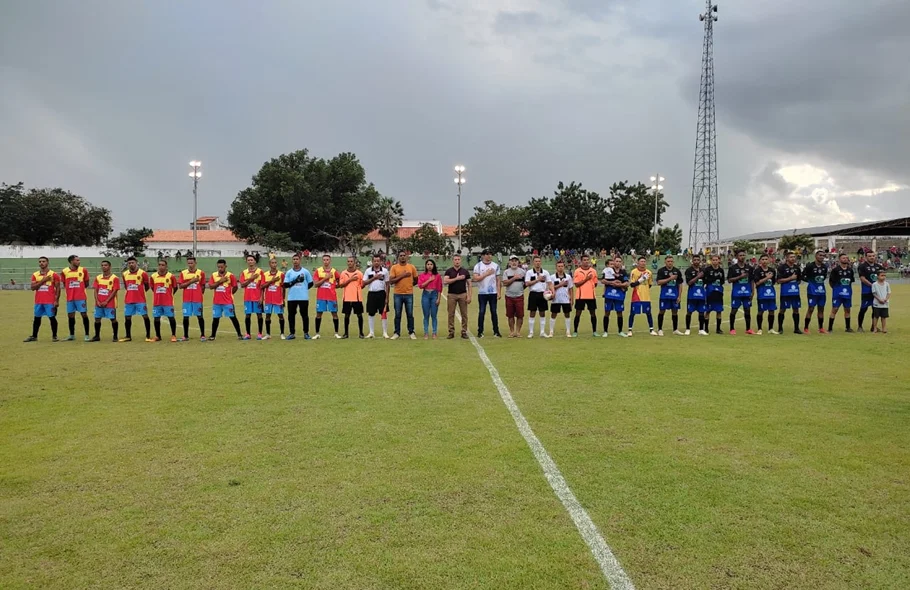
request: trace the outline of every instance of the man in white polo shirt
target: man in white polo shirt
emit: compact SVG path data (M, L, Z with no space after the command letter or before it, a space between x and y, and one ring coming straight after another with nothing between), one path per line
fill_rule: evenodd
M381 265L381 260L379 256L372 256L372 266L364 272L362 283L368 290L366 309L367 308L369 332L366 339L374 339L374 329L375 317L377 313L382 314L387 308L389 296L389 271ZM387 326L388 319L382 318L383 337L388 339Z
M541 257L535 256L532 263L532 268L526 273L525 284L529 289L528 309L529 313L529 331L528 338L533 338L535 327L536 316L539 312L541 318L540 329L540 337L546 337L546 319L548 303L544 296L545 291L549 289L552 290L552 280L549 272L541 267Z
M477 285L478 291L479 311L477 337L483 339L485 313L488 305L490 309L494 337L501 338L498 323L498 314L497 305L502 292L500 266L492 260L492 253L488 250L484 250L481 255L481 261L474 266L472 279Z

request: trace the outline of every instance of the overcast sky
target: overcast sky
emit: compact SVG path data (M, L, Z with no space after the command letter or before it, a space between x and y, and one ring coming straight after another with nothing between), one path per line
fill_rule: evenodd
M113 210L116 227L187 228L193 212L187 161L203 160L199 214L222 215L266 159L304 146L320 157L355 151L380 192L401 199L408 217L456 222L452 166L467 166L462 218L486 198L513 204L552 193L558 181L577 181L603 193L614 180L643 180L657 172L665 176L670 221L688 227L703 28L697 17L705 4L691 0L308 0L86 1L32 0L6 3L0 25L0 182L65 187ZM774 0L722 3L715 32L721 236L755 231L910 215L910 67L910 1Z

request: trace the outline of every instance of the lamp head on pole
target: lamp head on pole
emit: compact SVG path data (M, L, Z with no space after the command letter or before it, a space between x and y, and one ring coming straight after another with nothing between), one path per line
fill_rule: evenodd
M460 185L465 183L466 181L466 179L462 177L456 177L454 180L455 183Z
M652 185L650 189L655 190L659 191L664 189L663 185L655 184L657 185Z
M454 169L456 173L461 174L463 174L465 171L465 167L462 165L456 165Z

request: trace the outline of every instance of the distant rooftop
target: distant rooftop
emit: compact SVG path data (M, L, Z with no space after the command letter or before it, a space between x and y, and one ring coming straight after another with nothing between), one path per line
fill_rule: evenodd
M839 236L873 236L878 235L901 236L910 236L910 217L887 220L840 224L760 232L722 239L721 243L735 242L740 240L753 241L763 241L776 240L784 236L805 234L814 237Z

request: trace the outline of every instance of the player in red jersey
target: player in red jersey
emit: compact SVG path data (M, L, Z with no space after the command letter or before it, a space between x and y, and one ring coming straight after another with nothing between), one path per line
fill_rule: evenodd
M187 268L178 274L178 287L183 290L183 305L182 309L183 325L183 337L181 341L189 341L189 331L190 317L196 316L200 332L200 340L205 342L205 321L203 315L203 297L206 281L206 274L197 268L197 262L195 256L188 256L186 260Z
M238 288L238 283L235 275L226 269L227 265L225 259L218 259L217 264L217 271L213 272L209 280L208 288L214 291L213 300L213 318L211 335L209 342L215 341L221 317L225 316L230 318L239 340L243 340L243 335L238 321L235 315L233 297Z
M158 262L158 272L151 276L151 281L153 292L153 309L154 325L156 336L154 341L161 341L161 317L168 317L171 332L171 342L177 342L176 333L176 321L174 311L174 294L178 288L177 278L168 271L168 262L162 259Z
M280 331L280 339L285 340L285 323L284 308L285 304L284 273L278 269L278 263L276 258L272 257L269 261L269 270L265 273L263 282L264 298L265 325L266 333L264 339L271 339L271 321L273 313L278 315Z
M111 263L105 259L101 264L102 274L97 275L93 284L93 289L95 293L95 309L94 336L91 342L100 342L100 331L103 318L111 320L114 343L118 341L118 331L119 327L116 315L117 297L120 287L120 279L111 273Z
M48 258L43 256L38 259L39 271L32 274L31 281L31 290L35 292L34 299L34 308L33 331L31 336L26 338L24 342L33 342L37 340L42 317L49 317L53 342L58 341L57 335L58 325L56 314L61 290L60 285L60 276L48 268L49 264Z
M127 268L122 274L122 286L125 291L124 306L125 328L125 337L119 341L126 342L131 341L132 316L139 315L143 317L146 333L146 342L152 342L151 335L151 324L148 316L147 307L146 291L150 288L150 279L148 273L138 267L138 263L135 257L128 257L127 262Z
M77 312L82 316L84 331L84 340L89 342L89 321L87 313L86 290L89 283L88 270L80 266L80 258L74 254L68 257L69 266L62 271L62 283L66 294L69 334L65 341L75 341L75 316Z
M263 292L264 273L258 268L255 256L249 254L246 258L248 268L242 271L239 281L239 286L244 289L245 330L244 339L250 341L251 316L256 313L258 326L257 340L263 340Z

